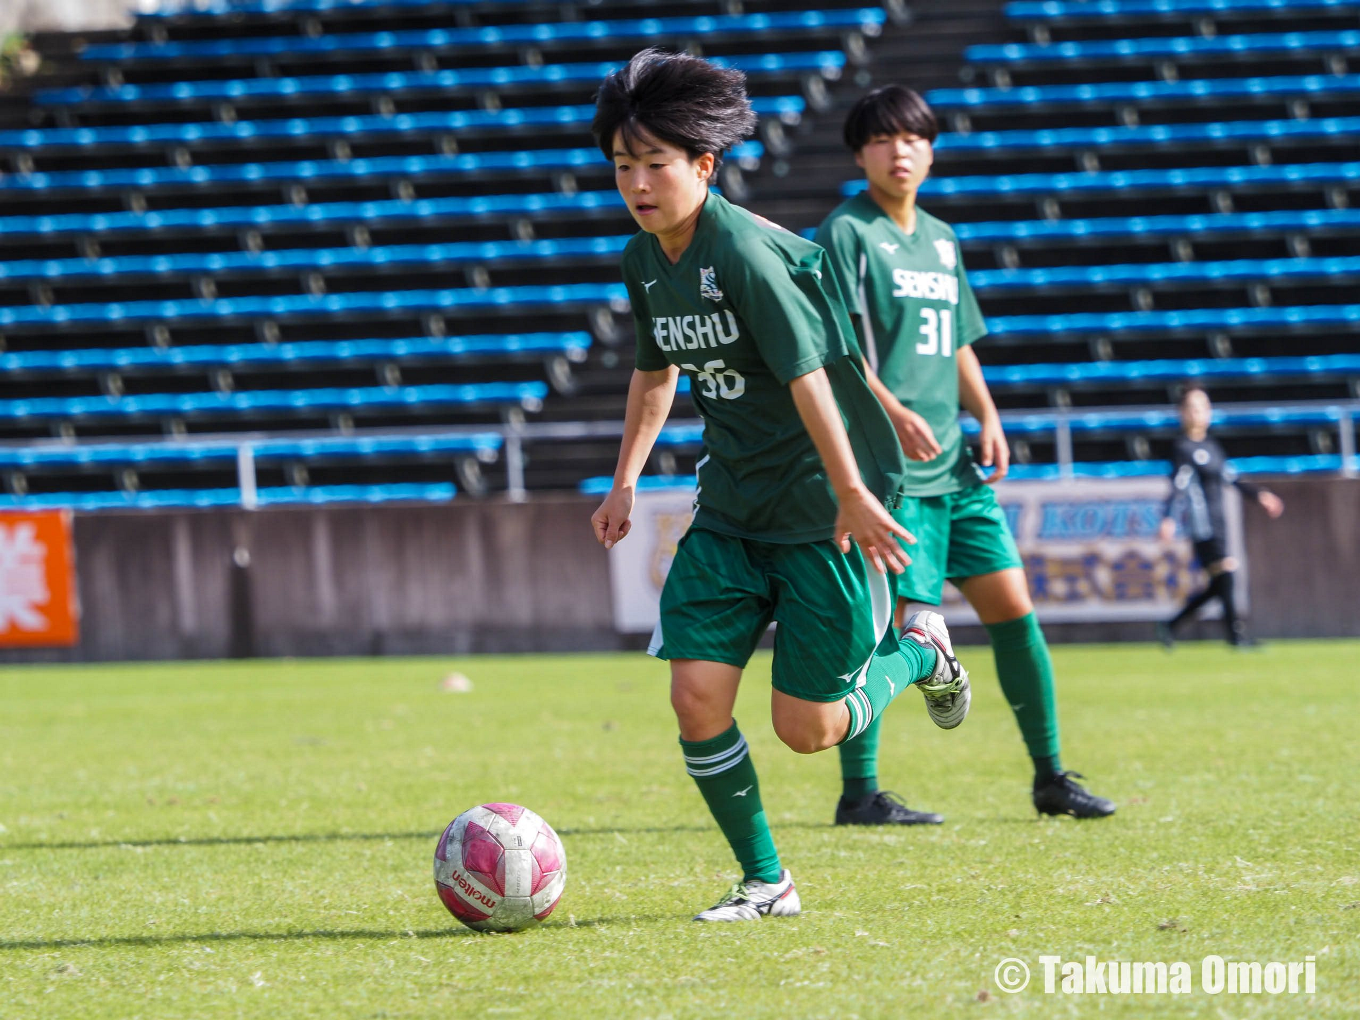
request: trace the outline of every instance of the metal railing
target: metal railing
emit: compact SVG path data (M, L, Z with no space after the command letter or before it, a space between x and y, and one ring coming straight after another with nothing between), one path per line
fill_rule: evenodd
M420 436L500 435L506 474L505 496L519 503L529 498L525 480L526 444L622 437L623 421L521 422L511 420L500 423L431 428L415 426L343 433L367 438ZM1048 428L1036 429L1035 418L1050 419L1059 478L1074 478L1074 420L1090 415L1115 414L1126 416L1168 411L1165 405L1150 406L1116 406L1009 411L1001 413L1002 426L1024 427L1017 435L1046 434ZM337 436L336 430L302 430L284 433L197 434L191 437L136 441L138 445L192 443L196 446L212 445L235 450L237 480L241 507L254 510L259 503L255 447L262 442L283 438L303 440ZM1360 477L1360 459L1357 455L1356 423L1360 418L1360 400L1297 402L1287 404L1237 403L1219 408L1230 413L1318 411L1323 409L1336 414L1330 423L1336 428L1341 477ZM127 438L74 443L45 440L3 444L8 447L69 449L76 445L90 447L128 444ZM668 427L696 427L702 425L700 418L669 421ZM1135 430L1118 429L1115 434L1135 434Z

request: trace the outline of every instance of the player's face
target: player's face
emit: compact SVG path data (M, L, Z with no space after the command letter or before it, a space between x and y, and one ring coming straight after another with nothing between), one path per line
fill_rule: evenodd
M902 198L917 191L928 175L933 162L933 145L927 140L907 131L894 134L881 134L872 136L856 155L856 164L864 170L870 187L892 197Z
M706 197L715 162L712 154L705 153L693 160L682 148L646 135L634 140L634 151L630 152L621 131L616 134L613 151L616 185L634 219L644 231L663 235L681 229L695 218Z
M1180 416L1183 429L1188 433L1198 433L1206 431L1210 425L1212 408L1209 398L1203 391L1197 390L1187 394L1180 408Z

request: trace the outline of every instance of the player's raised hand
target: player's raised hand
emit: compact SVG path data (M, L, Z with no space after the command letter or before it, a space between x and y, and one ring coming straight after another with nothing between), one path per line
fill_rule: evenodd
M922 416L900 404L889 411L903 451L909 460L924 462L931 460L942 453L942 448L936 439L930 426Z
M981 462L984 467L992 468L990 475L984 480L986 484L993 484L1005 478L1009 470L1010 450L999 419L992 418L982 423L980 444Z
M880 501L866 489L861 488L840 497L835 527L835 538L843 553L849 552L852 538L861 548L865 556L880 574L888 570L900 575L911 561L900 543L916 544L915 537L891 517Z
M634 491L630 488L616 488L612 489L592 516L591 521L596 538L606 549L610 549L627 535L631 528L630 516L634 501Z

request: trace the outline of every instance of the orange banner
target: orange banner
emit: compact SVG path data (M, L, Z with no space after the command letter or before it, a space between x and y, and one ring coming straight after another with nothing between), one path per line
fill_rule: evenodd
M78 640L78 612L74 579L70 513L65 511L0 512L0 647L50 647L75 645Z

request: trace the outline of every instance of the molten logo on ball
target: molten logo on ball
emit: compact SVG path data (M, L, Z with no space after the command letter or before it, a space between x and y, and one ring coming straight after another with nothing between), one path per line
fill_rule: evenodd
M566 854L556 832L534 812L514 804L492 803L473 808L458 816L443 832L435 852L434 875L440 900L456 918L475 930L509 932L533 926L551 914L563 891L566 879Z

